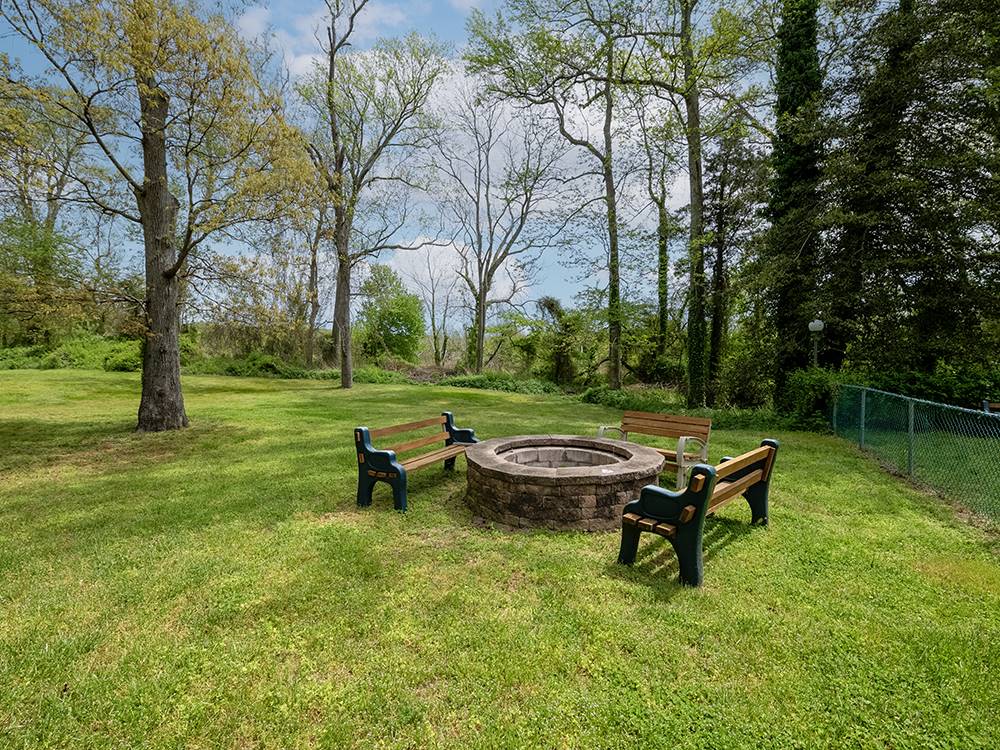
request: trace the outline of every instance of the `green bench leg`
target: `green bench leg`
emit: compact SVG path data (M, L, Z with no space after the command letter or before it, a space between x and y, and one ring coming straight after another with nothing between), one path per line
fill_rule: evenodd
M689 586L700 586L703 581L703 558L702 541L704 525L703 521L679 525L675 535L668 538L675 551L679 566L679 579L681 584Z
M370 477L366 475L359 475L358 483L357 504L360 508L372 505L372 495L375 484L379 481L384 481L391 486L394 500L394 506L396 510L405 512L407 508L407 497L406 476L403 472L399 477L392 479L381 479Z
M404 513L407 509L407 480L405 472L401 472L399 477L390 482L393 493L395 509Z
M751 524L765 526L768 524L768 508L769 482L755 484L747 490L743 495L750 507L752 515Z
M372 502L372 496L373 490L376 480L362 473L359 473L358 481L357 500L357 505L360 507L370 506Z
M444 469L449 471L454 470L457 457L451 457L451 458L444 460Z
M634 563L637 553L640 535L640 530L635 526L627 525L623 524L620 551L618 560L619 564L630 565Z

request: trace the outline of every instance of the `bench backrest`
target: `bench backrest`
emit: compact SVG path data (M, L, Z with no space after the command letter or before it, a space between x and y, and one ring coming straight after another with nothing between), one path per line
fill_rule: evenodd
M759 482L768 482L777 448L771 445L763 445L739 456L726 460L714 467L716 471L716 484L709 503L710 510L741 494L749 487ZM697 475L691 481L691 490L698 493L704 485L705 479L704 475Z
M394 451L398 455L404 452L446 441L451 437L446 426L448 418L445 414L432 418L370 430L370 435L372 439L425 429L431 427L440 426L440 431L393 445L382 449Z
M711 420L705 418L669 415L637 411L624 411L621 428L624 433L635 433L673 438L692 437L699 439L704 443L708 442L711 426Z
M988 413L1000 413L1000 402L991 402L987 400L983 400L983 410Z

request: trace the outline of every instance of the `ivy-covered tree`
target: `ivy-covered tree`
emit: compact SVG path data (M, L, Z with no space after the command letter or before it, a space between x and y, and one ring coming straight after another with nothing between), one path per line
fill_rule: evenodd
M772 159L774 173L768 211L772 224L766 256L766 270L771 279L770 291L777 346L774 374L776 400L779 404L785 381L790 372L807 366L809 354L808 323L815 314L820 238L817 217L821 204L820 185L820 159L822 151L818 118L822 92L822 78L818 50L818 0L783 0L776 63L776 122Z

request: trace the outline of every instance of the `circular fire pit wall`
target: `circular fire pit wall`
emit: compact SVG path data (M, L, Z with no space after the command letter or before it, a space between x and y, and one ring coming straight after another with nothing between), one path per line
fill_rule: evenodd
M558 435L534 435L489 440L467 447L467 501L473 512L484 519L508 528L538 527L559 530L610 530L619 527L623 504L637 497L644 484L656 483L665 459L654 449L614 440Z

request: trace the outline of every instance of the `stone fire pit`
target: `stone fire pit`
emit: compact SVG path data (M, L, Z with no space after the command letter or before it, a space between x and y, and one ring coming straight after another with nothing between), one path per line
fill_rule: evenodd
M557 530L611 530L619 527L624 504L637 497L642 487L656 482L664 464L664 457L653 449L617 440L561 435L532 435L487 440L467 447L467 503L478 516L507 528L539 527Z

